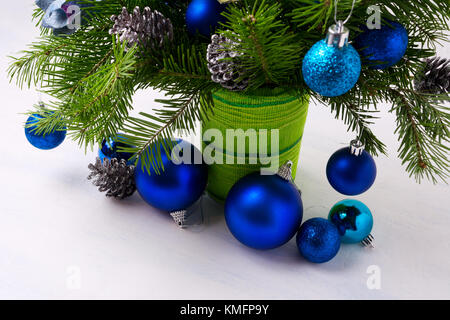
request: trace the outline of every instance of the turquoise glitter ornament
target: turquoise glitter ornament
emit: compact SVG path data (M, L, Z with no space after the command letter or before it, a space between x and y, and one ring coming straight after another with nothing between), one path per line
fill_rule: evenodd
M341 237L341 241L344 243L356 243L361 242L367 238L368 239L373 227L373 217L369 208L363 203L357 200L348 199L339 202L334 205L330 211L328 218L337 228Z
M364 57L364 63L368 64L369 68L376 69L386 69L398 63L405 54L408 46L408 33L404 26L397 22L387 20L387 24L383 25L378 29L369 30L366 26L362 26L361 28L363 32L355 38L354 45L357 50L360 51L362 57Z
M37 114L32 114L27 120L25 130L25 134L28 141L35 147L42 150L48 150L53 149L57 147L65 140L66 134L66 128L62 128L46 134L37 132L37 125L32 125L37 123L39 120L45 118L41 115Z
M296 240L298 249L302 256L309 261L315 263L323 263L329 261L335 257L339 251L341 242L340 235L336 226L328 220L321 218L312 218L314 219L307 220L301 227L297 234Z
M349 30L344 26L341 20L337 24L330 27L328 33L327 38L316 43L308 52L303 60L302 67L303 78L310 89L325 97L334 97L342 95L346 93L354 87L359 78L361 70L361 61L358 52L354 49L352 45L348 44Z

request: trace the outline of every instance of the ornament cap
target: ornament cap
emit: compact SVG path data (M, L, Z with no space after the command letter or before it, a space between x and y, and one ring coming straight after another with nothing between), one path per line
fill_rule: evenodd
M170 214L173 219L178 226L183 229L184 229L187 227L185 223L187 219L187 210L178 210L180 211L171 212Z
M364 145L360 140L356 139L350 142L350 150L351 154L356 155L354 156L359 156L363 153L365 145L364 147Z
M277 173L277 175L284 179L288 181L292 181L292 170L293 162L289 160L284 165L280 167Z
M345 27L344 22L342 21L338 21L337 24L332 25L328 30L327 36L326 39L327 45L330 47L337 47L340 49L348 45L349 33L349 29Z
M368 236L361 241L361 244L365 247L367 247L373 249L375 248L373 243L374 241L374 236L373 238L372 234L369 234Z

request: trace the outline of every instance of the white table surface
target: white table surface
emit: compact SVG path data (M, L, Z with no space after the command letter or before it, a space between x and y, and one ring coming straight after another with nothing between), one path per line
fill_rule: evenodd
M19 113L29 110L39 97L33 89L21 91L7 80L5 72L9 61L6 56L17 52L33 41L38 32L30 20L34 1L22 0L4 3L0 12L0 54L2 113L1 118L2 156L0 160L0 298L89 299L115 298L166 299L317 299L450 298L450 187L445 185L417 184L408 177L395 154L399 144L393 132L395 127L394 116L388 113L389 106L381 106L381 118L373 128L388 146L390 157L377 157L378 175L375 185L359 198L370 207L375 217L374 235L376 239L374 251L355 245L343 246L337 257L329 263L318 265L308 263L299 257L294 240L279 249L263 252L252 250L238 243L226 228L221 207L212 202L206 202L206 225L186 231L180 231L167 215L153 209L143 202L137 194L123 202L108 199L86 180L88 163L96 157L94 152L83 153L70 139L54 151L41 151L34 148L24 139L23 124L27 117ZM327 107L311 105L302 146L299 174L296 181L303 191L304 220L315 216L326 217L329 208L343 197L332 189L325 178L325 167L329 156L353 137L341 122L333 118ZM136 94L135 109L149 111L157 94L149 90ZM380 289L369 289L367 283L369 276L367 269L375 265L380 275ZM450 51L448 47L439 49L439 54L449 57Z

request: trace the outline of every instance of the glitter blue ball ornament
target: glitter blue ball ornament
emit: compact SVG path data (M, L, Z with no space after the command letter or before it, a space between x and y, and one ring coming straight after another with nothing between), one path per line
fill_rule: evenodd
M375 161L371 155L364 150L360 150L355 153L352 146L337 150L330 158L327 164L326 170L326 174L329 182L334 189L342 194L351 196L358 195L368 190L373 184L375 180L377 172Z
M245 245L252 248L257 249L264 250L276 248L288 242L296 233L301 223L303 214L303 207L300 194L298 190L292 183L277 175L261 175L258 171L246 176L237 182L232 188L227 197L225 205L225 217L228 228L235 238Z
M330 211L328 218L337 228L341 237L341 241L344 243L357 243L363 241L370 234L373 227L373 217L369 208L363 203L357 200L352 200L348 199L339 202L334 205Z
M375 29L371 30L364 26L361 27L363 32L355 38L354 45L360 52L366 63L373 69L385 69L398 63L405 54L408 46L408 33L404 26L397 22L387 21L388 24L381 25L381 29Z
M359 78L361 70L361 62L359 54L351 45L346 42L340 48L339 44L328 41L329 38L317 42L307 53L303 60L302 69L304 80L310 89L323 96L328 97L336 97L344 94L353 88L357 82Z
M206 188L208 171L206 165L203 161L201 152L196 147L189 143L180 139L175 142L173 147L164 142L166 147L170 151L179 150L175 152L179 159L173 161L167 157L163 143L154 144L150 146L148 150L149 154L155 155L160 151L164 172L161 168L158 174L152 166L149 167L150 175L143 166L140 159L135 170L135 181L138 192L147 203L154 207L164 211L171 212L186 209L198 200ZM148 161L156 166L156 158Z
M112 137L103 140L101 147L98 151L99 158L103 161L106 158L110 160L116 157L119 161L123 159L127 161L127 164L131 164L133 162L128 160L133 156L133 153L119 152L119 148L124 147L131 147L120 140L123 136L119 133L116 137Z
M38 114L32 114L27 120L25 130L25 134L28 141L35 147L42 150L48 150L53 149L57 147L64 141L66 136L66 132L67 132L65 128L59 129L47 134L42 133L42 134L36 132L37 126L32 124L38 123L39 119L45 118Z
M336 226L328 220L321 218L313 218L304 222L297 234L296 240L298 249L301 255L310 262L317 263L321 263L328 262L336 256L340 248L341 241L340 239L340 235Z
M205 36L210 36L215 29L218 25L220 21L223 21L224 17L220 14L225 10L226 4L221 4L216 0L192 0L188 6L186 13L186 22L188 30L191 34L195 34L198 32Z

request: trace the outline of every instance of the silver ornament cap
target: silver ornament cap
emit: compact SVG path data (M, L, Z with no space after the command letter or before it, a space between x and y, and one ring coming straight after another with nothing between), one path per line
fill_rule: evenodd
M287 161L284 165L280 167L277 173L277 175L284 179L288 181L292 181L292 170L293 162L291 161Z
M365 145L359 140L357 139L350 141L350 150L351 154L356 155L354 156L359 156L363 153Z
M348 45L349 33L349 29L345 27L344 23L343 21L339 21L335 24L329 27L326 39L327 45L330 47L336 47L340 49Z
M185 223L186 223L187 217L187 210L181 210L179 211L171 212L170 214L172 218L173 218L175 222L180 228L184 229L187 227Z
M369 234L368 236L361 241L361 244L365 247L370 247L368 248L374 249L374 243L373 245L374 239L375 238L371 235L373 234Z

